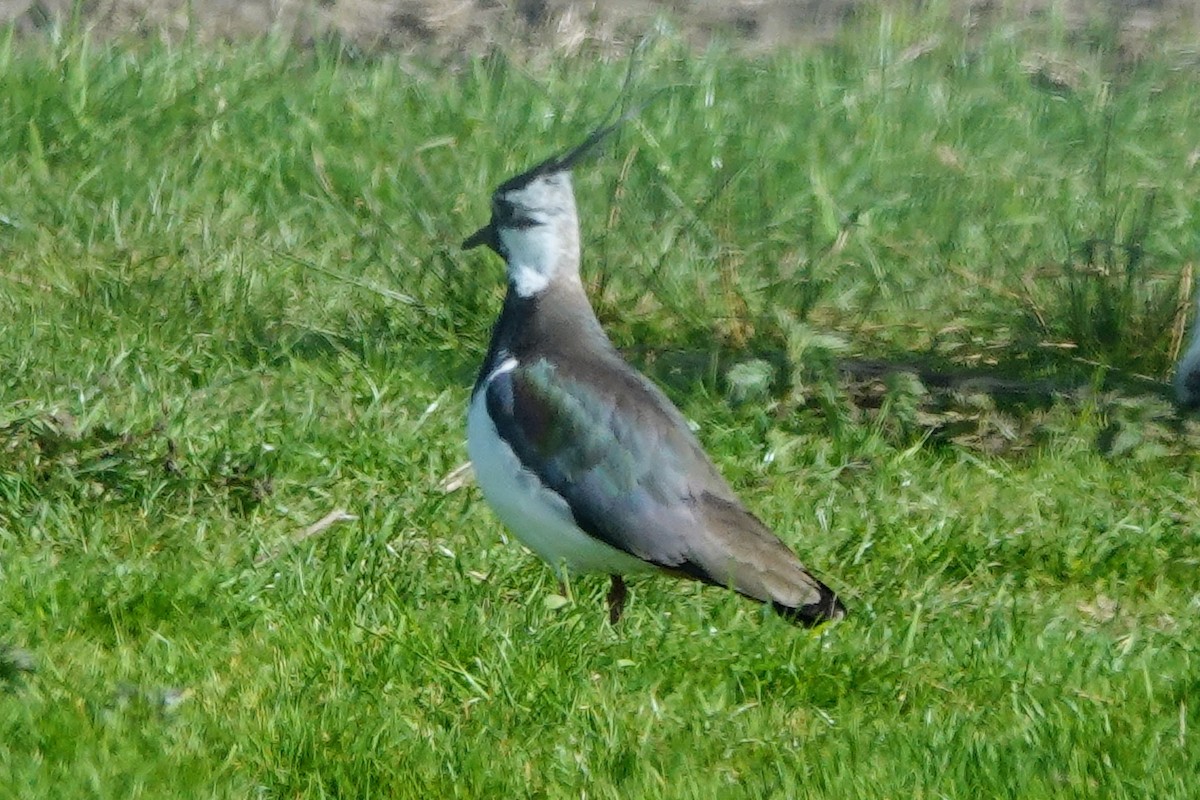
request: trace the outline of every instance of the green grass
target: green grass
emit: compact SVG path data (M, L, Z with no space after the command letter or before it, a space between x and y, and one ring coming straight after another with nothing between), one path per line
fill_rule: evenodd
M800 630L727 593L661 579L639 581L621 627L606 625L601 579L577 578L564 605L549 572L505 534L473 488L444 493L438 483L464 459L464 404L503 290L500 264L456 244L484 220L494 184L581 136L617 98L626 65L578 59L430 59L301 50L270 40L215 46L6 39L0 54L0 534L0 797L1194 797L1200 688L1196 428L1140 392L1168 376L1179 286L1200 244L1199 99L1187 55L1164 47L1137 64L1059 34L1002 26L971 37L940 19L884 16L861 21L823 48L750 60L731 49L692 53L667 40L650 47L634 95L677 84L577 177L589 288L613 338L663 381L743 497L848 600L850 619L815 632ZM987 367L1004 376L1104 388L1043 406L1001 407L977 396L949 409L912 383L890 383L877 407L864 406L818 366L843 347L853 356ZM739 401L726 371L754 359L772 366L753 401ZM297 532L337 507L358 517L306 539Z

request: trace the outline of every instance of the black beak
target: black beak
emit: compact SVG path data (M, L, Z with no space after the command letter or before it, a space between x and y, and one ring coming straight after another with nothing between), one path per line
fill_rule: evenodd
M499 243L495 228L491 221L463 241L462 246L462 250L470 250L482 245L487 245L494 251L499 252Z

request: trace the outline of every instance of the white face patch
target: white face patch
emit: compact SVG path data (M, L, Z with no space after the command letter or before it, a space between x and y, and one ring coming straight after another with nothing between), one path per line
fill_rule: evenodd
M529 297L544 291L562 271L578 269L578 224L573 192L569 175L564 172L535 178L526 186L506 192L496 201L511 208L511 215L504 215L514 223L507 225L501 218L496 231L506 258L510 283L520 297Z
M510 280L519 296L528 297L539 293L547 288L558 270L562 253L562 242L552 224L542 224L520 229L500 229L499 235L508 257L508 272Z

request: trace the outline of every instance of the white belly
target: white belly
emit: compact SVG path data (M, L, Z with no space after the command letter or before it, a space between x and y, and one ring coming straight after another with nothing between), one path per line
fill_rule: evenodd
M479 486L485 498L504 524L526 545L561 574L563 569L576 573L597 572L612 574L627 574L653 569L648 563L593 538L577 527L566 501L544 486L535 474L523 468L510 446L501 439L486 410L486 393L482 388L472 400L468 414L468 451Z

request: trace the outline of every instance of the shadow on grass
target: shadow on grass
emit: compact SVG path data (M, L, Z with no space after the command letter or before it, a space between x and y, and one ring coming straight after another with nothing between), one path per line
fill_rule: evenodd
M987 368L967 367L930 354L900 354L881 358L845 358L834 361L839 385L862 405L875 407L873 387L898 374L916 377L931 394L978 394L991 396L997 404L1016 407L1047 407L1058 400L1080 396L1089 392L1113 392L1130 398L1145 397L1171 402L1171 384L1113 369L1063 360L1056 364L1047 359L1038 364L1016 359ZM783 346L740 348L659 348L646 346L624 349L623 354L633 364L671 391L686 392L701 384L720 390L726 387L725 376L734 365L751 360L765 361L780 378L774 381L776 387L787 387L794 369ZM1027 377L1032 371L1040 377Z
M731 370L750 361L763 362L768 377L759 393L744 400L769 405L778 419L792 421L801 411L812 410L833 424L873 425L897 444L920 441L932 446L953 445L997 455L1013 455L1039 447L1070 426L1070 419L1082 408L1096 408L1104 420L1095 436L1095 448L1104 455L1149 457L1191 452L1200 444L1200 423L1175 408L1169 383L1063 357L1039 354L1036 360L1018 355L989 367L967 367L936 355L906 353L880 358L836 358L817 365L793 365L782 346L769 345L746 348L632 348L624 351L627 358L675 397L683 397L700 386L737 402L738 389L730 379Z

